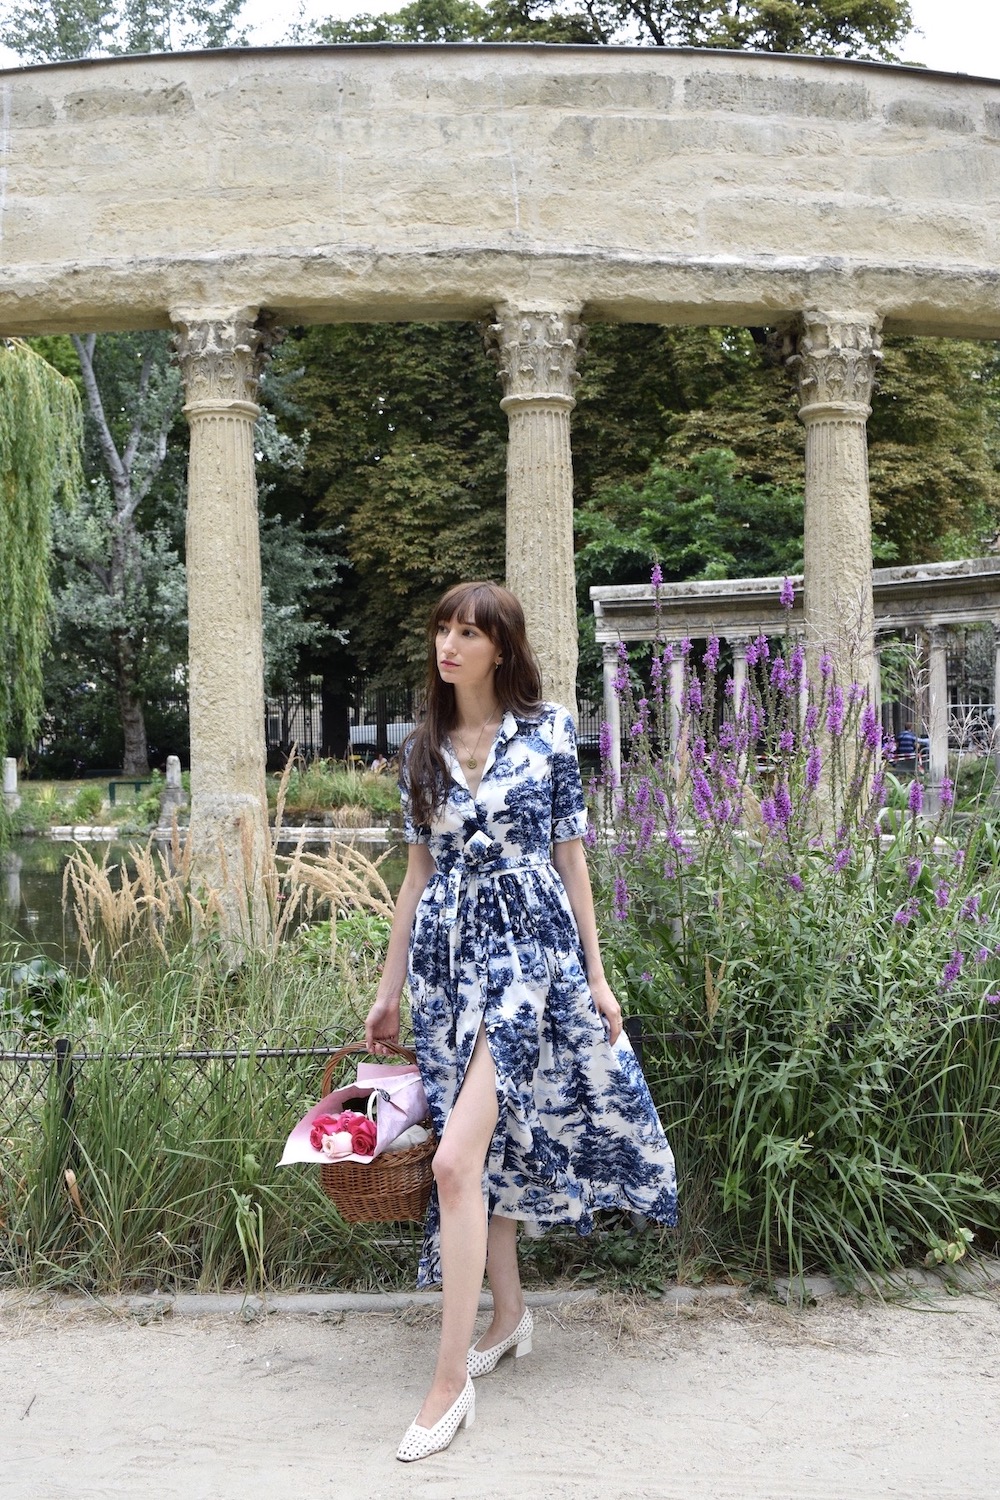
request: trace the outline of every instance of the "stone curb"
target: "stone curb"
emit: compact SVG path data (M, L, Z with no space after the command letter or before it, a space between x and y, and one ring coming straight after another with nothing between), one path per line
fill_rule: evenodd
M13 1311L90 1312L129 1315L144 1323L164 1317L234 1316L251 1323L278 1314L338 1321L349 1313L396 1313L441 1307L441 1292L383 1293L297 1293L257 1295L234 1293L165 1293L103 1298L81 1295L11 1290L0 1293L0 1315ZM1000 1288L1000 1258L982 1257L973 1262L930 1270L914 1268L874 1282L860 1281L853 1284L822 1275L806 1276L800 1282L777 1277L773 1289L776 1299L791 1306L804 1306L837 1297L856 1295L892 1301L911 1293L926 1297L987 1293ZM665 1311L761 1296L760 1287L720 1283L697 1287L670 1284L658 1301ZM595 1302L601 1294L597 1289L566 1289L527 1293L525 1300L531 1307L540 1308ZM479 1299L479 1311L491 1310L491 1298L485 1292Z

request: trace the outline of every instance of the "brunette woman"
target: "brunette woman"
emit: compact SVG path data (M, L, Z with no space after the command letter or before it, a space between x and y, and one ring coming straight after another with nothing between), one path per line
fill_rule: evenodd
M544 1226L568 1222L589 1233L595 1209L626 1208L668 1225L676 1220L674 1159L624 1032L620 1008L604 976L583 842L586 818L571 717L565 708L541 701L539 669L527 641L522 608L512 593L492 583L467 583L450 588L431 615L426 716L405 747L400 777L409 865L399 894L382 981L365 1025L368 1046L398 1041L402 985L408 976L418 1062L439 1141L419 1275L420 1286L443 1284L443 1320L437 1362L429 1391L396 1456L407 1462L446 1448L462 1422L471 1427L475 1411L474 1377L490 1372L506 1352L529 1353L534 1322L522 1295L517 1262L517 1220ZM477 1344L470 1348L485 1267L493 1299L493 1320Z

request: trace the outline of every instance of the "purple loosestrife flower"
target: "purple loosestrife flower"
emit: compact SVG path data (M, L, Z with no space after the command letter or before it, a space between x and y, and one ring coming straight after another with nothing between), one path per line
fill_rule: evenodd
M921 875L923 868L923 862L916 858L911 858L907 864L907 878L909 887L912 889Z
M619 642L617 649L618 664L613 685L615 693L620 696L626 691L629 685L629 672L627 646L624 642Z
M987 993L984 998L986 1004L993 1006L1000 1005L1000 993Z
M915 816L919 815L922 811L923 805L923 788L919 781L915 780L911 782L909 791L908 802L909 811Z
M703 659L703 664L705 671L714 672L717 667L720 653L720 643L718 637L713 635L709 640Z
M977 893L969 896L963 904L960 910L960 920L978 919L978 916L981 897Z
M756 666L760 658L759 644L755 641L748 644L745 655L745 659L748 667Z
M592 822L588 822L583 839L584 844L587 849L592 850L596 848L597 844L597 831L595 826Z
M871 800L873 805L878 808L882 807L886 801L886 792L885 775L883 771L879 771L873 779L871 789Z
M990 948L982 946L977 949L975 956L975 962L980 963L987 962L991 956Z
M797 684L801 683L805 666L805 654L804 647L799 641L794 647L789 657L789 673Z
M810 704L806 712L804 727L806 734L812 734L817 727L820 715L819 707L814 704Z
M653 587L657 588L662 585L663 581L662 569L658 562L653 565L651 573L651 583Z
M941 990L946 991L952 987L959 976L963 965L964 959L960 950L954 949L949 963L945 966L940 983Z
M780 831L781 825L774 798L769 796L762 799L760 805L761 817L769 833L776 833Z
M694 772L692 779L692 801L696 815L704 822L711 820L713 809L711 787L703 771L698 767Z
M911 898L896 911L893 919L894 923L904 927L908 926L910 922L916 915L919 909L919 904L916 898Z
M700 681L697 675L692 674L689 682L687 694L687 707L693 713L700 713L703 706L702 690Z
M724 689L724 696L728 699L733 699L735 692L735 682L732 677L728 677L725 682Z
M782 608L791 609L794 604L794 587L790 578L786 576L783 579L779 595L779 602Z
M663 672L663 664L660 655L654 651L651 659L650 670L650 676L654 686L658 686L662 682Z
M749 706L749 726L751 735L755 739L759 739L762 728L762 724L759 712L756 705L752 701Z
M840 873L850 861L851 851L849 846L844 846L837 851L831 863L831 868L834 873Z
M961 848L957 848L952 855L952 862L955 868L960 871L963 869L967 852Z
M842 733L844 725L844 697L843 690L837 686L832 686L826 716L826 728L831 737L836 738Z
M865 699L867 695L865 690L858 682L852 682L848 689L847 700L849 704L853 705Z
M860 726L861 734L865 744L874 754L881 751L883 738L881 725L873 707L869 703L862 711Z
M795 750L795 737L793 731L786 729L781 732L779 739L779 748L782 753L789 753Z
M821 676L824 680L828 680L832 675L834 666L832 657L829 652L823 652L820 659L819 667Z
M954 785L950 778L945 777L941 780L939 795L941 807L945 809L950 808L954 802Z
M938 909L944 909L948 906L950 899L950 886L944 882L940 882L935 891L935 904Z
M640 976L641 981L647 983L651 982L653 977L651 972L647 970L643 970Z
M819 784L822 765L822 756L818 745L813 744L809 752L806 767L806 787L813 792Z
M602 761L608 761L612 755L613 745L613 738L611 726L607 721L602 721L599 730L599 751Z
M793 685L792 678L788 672L782 656L778 654L773 661L770 676L770 683L778 691L786 695L790 692Z
M796 873L791 873L786 878L787 884L793 890L800 893L804 889L802 878Z
M690 638L684 637L680 643L680 651L681 655L686 657L690 654L692 647L692 643Z
M627 883L624 877L616 876L614 883L614 913L617 920L622 923L627 919L629 907L629 892Z
M775 790L774 803L778 818L783 827L787 828L792 816L793 808L791 797L787 783L780 781Z

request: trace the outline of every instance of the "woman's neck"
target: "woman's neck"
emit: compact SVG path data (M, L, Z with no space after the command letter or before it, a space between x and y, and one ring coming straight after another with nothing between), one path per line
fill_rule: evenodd
M502 708L491 683L479 691L475 691L455 689L456 709L456 727L460 733L463 729L478 730L490 722L499 720L502 715Z

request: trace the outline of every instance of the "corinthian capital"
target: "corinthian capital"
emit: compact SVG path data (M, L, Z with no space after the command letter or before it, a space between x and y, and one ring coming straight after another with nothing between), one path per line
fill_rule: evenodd
M584 342L585 328L571 312L525 312L507 307L498 309L495 322L487 326L485 336L488 355L496 362L504 391L503 405L531 399L550 399L570 406L574 404L573 392L579 378L576 367Z
M174 349L184 380L187 409L209 406L238 406L255 407L260 377L267 354L276 340L266 317L251 310L242 310L234 313L201 315L182 312L174 313Z
M809 310L803 314L796 340L796 351L788 361L797 375L803 419L838 412L867 419L877 364L882 359L880 329L881 319L870 320L843 314Z

